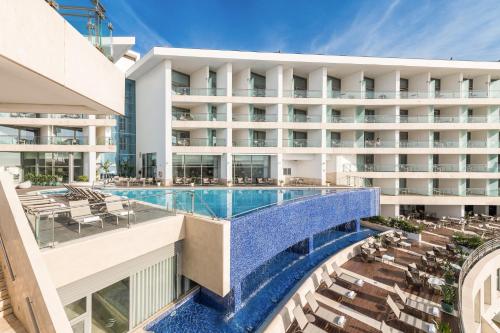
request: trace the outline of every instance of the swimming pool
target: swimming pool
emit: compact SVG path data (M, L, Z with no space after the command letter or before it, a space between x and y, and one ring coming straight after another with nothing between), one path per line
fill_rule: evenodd
M298 199L307 197L341 191L344 189L290 189L284 188L276 189L200 189L196 188L192 190L178 189L127 189L105 190L105 192L158 205L166 206L168 201L172 201L172 193L175 193L175 208L182 211L192 211L192 205L194 205L194 212L201 215L209 216L214 215L219 218L225 219L229 219L266 207L287 202Z

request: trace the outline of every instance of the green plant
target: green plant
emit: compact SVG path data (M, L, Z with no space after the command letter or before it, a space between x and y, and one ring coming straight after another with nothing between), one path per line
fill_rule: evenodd
M107 160L102 164L101 168L104 172L104 173L108 174L110 170L111 164L112 164L111 161Z
M88 176L84 175L81 175L77 177L76 180L82 182L87 182L88 180Z
M452 333L452 330L450 325L449 324L449 323L442 321L440 322L434 321L434 323L437 329L437 332L442 333Z
M454 287L450 285L444 285L441 287L443 296L442 300L442 304L443 310L450 313L453 312L454 305L456 296L456 292Z
M453 242L457 245L465 247L470 249L474 249L478 247L484 243L484 241L480 236L476 235L469 235L458 233L453 235Z
M455 281L455 274L453 270L453 269L448 261L445 261L444 266L444 272L443 277L448 284L453 284Z
M401 230L406 232L420 234L423 230L423 225L415 225L405 220L398 218L388 218L380 216L369 217L368 221L374 223Z

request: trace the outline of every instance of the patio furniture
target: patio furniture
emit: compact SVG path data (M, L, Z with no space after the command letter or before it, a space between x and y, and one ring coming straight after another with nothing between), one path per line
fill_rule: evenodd
M100 216L95 215L91 212L88 200L80 200L76 201L69 201L70 209L70 213L71 217L74 221L78 223L78 233L81 233L81 225L84 224L100 223L103 229L103 221Z
M320 274L322 275L322 279L328 289L329 290L339 295L339 301L343 299L344 298L351 300L355 299L355 298L357 294L353 291L343 287L335 283L335 280L330 277L326 271L324 271Z
M444 248L436 246L433 246L433 252L442 257L446 257L448 255L448 251Z
M416 263L410 263L412 264L408 264L407 267L408 271L412 274L416 274L418 277L419 271L417 266Z
M257 184L260 185L264 185L265 183L264 184L264 179L262 178L256 178Z
M244 179L241 177L237 177L236 180L236 184L244 184Z
M253 181L252 182L252 178L248 177L246 177L244 183L247 185L252 185Z
M293 309L293 313L301 332L306 333L327 333L326 331L311 323L306 316L303 311L301 307L298 305Z
M213 185L217 185L219 183L219 179L217 178L212 178L210 182L212 186Z
M326 321L330 324L339 328L343 328L346 322L345 316L338 315L325 307L319 305L316 299L314 294L310 291L305 296L306 300L310 307L313 313L317 316Z
M375 258L373 254L368 253L363 250L361 251L361 255L363 262L367 263L371 263L375 261Z
M337 262L333 262L331 265L337 278L346 282L350 284L355 285L361 287L365 284L363 280L348 274L344 273L340 267L335 263Z
M417 300L410 298L401 290L397 284L395 284L394 287L395 292L402 301L404 305L408 307L425 313L438 318L440 317L440 312L439 308L435 306L431 303L422 298L417 301Z
M121 199L118 197L109 197L105 198L106 209L107 213L111 215L116 217L116 223L118 226L119 222L119 218L124 217L128 217L133 216L134 218L134 223L136 223L136 216L133 210L128 209L124 209Z
M383 263L387 263L391 262L394 263L395 261L395 257L393 256L389 256L391 255L384 254L381 258L381 259Z
M176 185L183 185L184 183L184 179L181 177L176 177L174 183Z
M206 177L202 178L202 185L210 185L210 179Z
M400 243L399 241L399 245L404 248L409 248L411 247L411 243L405 241L401 241Z
M413 274L409 271L405 271L405 280L409 288L414 288L419 290L422 288L423 284L420 278L415 274L416 275Z
M390 311L394 315L394 319L396 319L403 323L407 324L407 325L418 329L428 333L437 333L436 328L434 324L426 322L407 313L401 311L390 295L388 295L386 301L389 307Z

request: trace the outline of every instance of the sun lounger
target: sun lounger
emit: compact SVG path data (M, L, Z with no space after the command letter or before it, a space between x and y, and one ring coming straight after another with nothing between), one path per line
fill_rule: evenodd
M337 327L342 328L344 327L346 320L345 316L338 315L326 308L319 305L313 293L310 290L305 297L311 309L315 315L321 318L331 324Z
M53 199L38 199L40 200L35 200L23 201L20 203L24 206L28 206L32 205L43 204L53 203L56 201Z
M327 333L326 331L313 324L308 320L300 306L296 306L293 311L294 316L302 333Z
M343 287L333 282L335 281L330 277L326 271L322 271L322 278L325 283L327 288L331 291L339 295L341 299L346 298L351 300L355 299L357 293L353 291Z
M70 207L70 211L71 217L74 221L78 223L78 233L82 232L81 231L81 225L83 224L100 223L103 229L103 222L100 216L92 214L90 208L88 200L81 200L77 201L69 201Z
M111 197L113 196L105 198L105 200L107 213L116 217L116 223L118 226L119 222L119 218L122 217L127 217L134 216L134 224L136 221L136 216L133 210L128 209L124 209L121 199L118 197Z
M380 328L379 330L383 333L402 333L402 332L392 327L388 326L385 322L386 321L382 321L381 324Z
M351 284L361 287L365 284L363 280L348 274L342 272L342 269L335 263L337 262L332 262L332 267L338 279L342 280Z
M439 308L435 306L431 303L426 301L423 299L418 301L407 297L405 293L401 290L397 284L395 284L394 289L399 298L402 300L404 305L417 310L438 318L440 317L440 312Z
M418 329L428 333L437 333L436 328L434 324L426 322L420 319L401 311L390 295L387 295L386 301L390 309L395 316L395 318L404 323L410 326Z

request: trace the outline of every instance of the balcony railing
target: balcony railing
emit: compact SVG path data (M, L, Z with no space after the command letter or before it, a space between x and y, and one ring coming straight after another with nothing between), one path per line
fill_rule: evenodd
M430 147L430 143L429 141L425 141L407 140L400 140L399 143L399 148L428 148Z
M331 123L354 123L355 121L355 117L353 116L342 116L330 115L327 119L328 122Z
M469 140L467 143L467 148L486 148L487 146L487 141L485 140Z
M311 123L316 123L321 122L321 115L308 115L294 114L288 116L288 121L291 122Z
M200 147L211 146L226 146L226 140L224 139L212 138L214 139L204 138L178 138L180 139L173 140L172 143L173 146L196 146Z
M457 141L447 141L442 140L438 141L433 141L433 147L436 148L459 148L459 142Z
M458 164L433 164L432 169L433 172L457 172L459 171L459 167Z
M226 118L226 114L200 113L187 113L183 112L181 113L173 113L172 116L172 120L185 121L226 121L227 117Z
M399 164L398 168L399 172L428 172L429 169L427 165L421 164Z
M321 147L321 143L320 140L306 139L285 139L284 142L284 146L287 147Z
M172 94L177 95L182 95L205 96L226 96L227 94L227 89L223 88L201 88L181 87L172 87Z
M466 195L469 196L486 196L487 194L487 190L484 188L467 188L466 191ZM491 193L495 195L490 195L492 196L496 196L499 194L497 193Z
M300 90L297 89L293 90L284 90L283 95L284 97L301 98L321 98L322 96L322 91L320 90Z
M490 172L487 164L470 164L466 165L466 171L469 172Z
M364 147L367 148L396 148L398 145L396 141L380 140L365 140L364 143Z
M28 113L24 113L20 112L22 113L0 113L0 118L31 118L54 119L88 119L88 115L84 114L50 114Z
M233 96L248 97L277 97L278 95L278 91L274 89L234 89L233 92Z
M278 116L275 114L267 114L263 115L257 114L252 115L248 114L235 114L233 113L232 117L233 121L242 122L275 122L278 120Z
M333 148L350 148L354 147L355 143L354 141L350 140L329 140L331 141L327 141L327 146Z
M88 137L81 136L77 137L71 136L42 136L28 137L9 135L0 135L0 144L13 145L89 145ZM113 139L109 137L96 137L96 145L114 145Z
M237 140L233 140L233 146L236 147L277 147L277 140L273 139L239 139Z
M356 169L360 172L395 172L397 168L396 165L386 164L358 164Z

